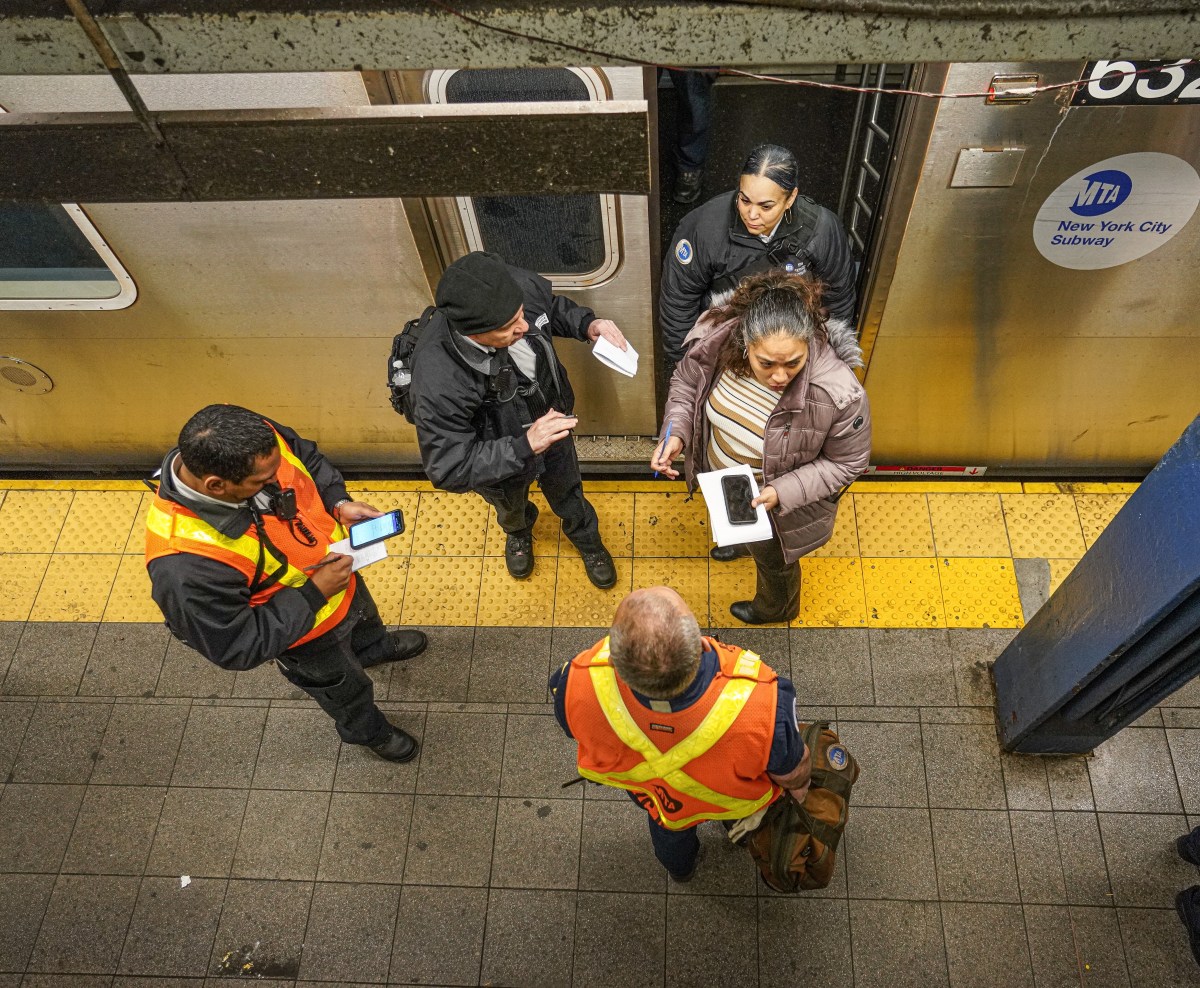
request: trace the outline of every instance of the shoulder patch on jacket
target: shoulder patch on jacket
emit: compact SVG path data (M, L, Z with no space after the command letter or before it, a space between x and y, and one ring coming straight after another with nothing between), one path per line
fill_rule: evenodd
M676 258L680 264L685 265L690 264L694 257L694 251L690 242L686 239L681 239L677 244L674 251Z
M538 328L544 328L549 325L549 314L544 313L535 320L535 326Z

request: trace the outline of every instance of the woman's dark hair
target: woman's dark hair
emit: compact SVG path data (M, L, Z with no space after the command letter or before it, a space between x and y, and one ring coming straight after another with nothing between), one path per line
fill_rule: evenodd
M179 449L184 465L196 477L216 476L233 483L239 483L253 472L256 460L273 452L277 446L275 432L260 415L237 405L215 404L201 409L184 425L179 437Z
M752 150L745 162L740 173L742 175L763 176L776 184L788 195L798 187L798 163L794 154L789 150L780 146L769 144L762 144Z
M717 374L727 370L739 377L752 377L748 356L748 346L781 332L791 339L811 344L817 334L825 332L821 303L824 285L807 276L776 270L748 276L738 285L728 303L712 311L712 317L719 324L731 319L737 321L718 354Z

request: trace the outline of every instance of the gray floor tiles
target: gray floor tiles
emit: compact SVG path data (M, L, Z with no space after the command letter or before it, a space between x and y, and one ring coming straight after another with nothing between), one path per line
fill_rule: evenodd
M0 988L198 988L251 980L268 988L371 985L624 986L776 985L983 988L1197 988L1200 974L1172 905L1175 891L1200 881L1200 870L1177 859L1173 838L1200 822L1200 694L1184 691L1088 756L1045 758L1001 754L992 721L990 665L1011 639L1011 631L717 629L722 639L752 648L794 681L803 716L831 719L863 767L833 880L827 889L787 897L766 889L747 855L714 823L699 828L704 857L690 884L670 883L652 855L644 813L619 791L575 783L574 744L561 733L545 690L546 673L602 637L605 629L430 629L431 648L413 661L372 671L386 716L422 741L421 755L396 766L339 741L328 719L269 666L236 675L219 670L151 625L24 625L9 622L0 634Z

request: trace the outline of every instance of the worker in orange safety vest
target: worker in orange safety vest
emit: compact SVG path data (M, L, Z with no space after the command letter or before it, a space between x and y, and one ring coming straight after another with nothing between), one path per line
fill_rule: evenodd
M417 741L387 720L374 702L373 683L363 668L413 657L426 649L426 635L416 630L387 631L363 581L352 572L352 557L329 549L347 535L344 525L383 514L373 506L350 499L341 476L312 442L250 410L232 405L210 405L195 414L182 429L178 445L163 460L157 493L147 512L145 557L155 599L172 633L220 667L245 671L273 660L284 677L310 695L334 720L340 737L390 761L407 762L417 755Z
M701 635L697 620L677 592L663 586L634 591L619 604L609 636L564 665L550 679L556 715L564 731L578 743L578 773L585 779L623 789L646 811L655 855L674 881L687 882L695 872L701 847L695 827L707 820L732 821L754 816L789 789L801 801L807 793L812 763L798 728L795 692L789 680L779 676L754 653Z

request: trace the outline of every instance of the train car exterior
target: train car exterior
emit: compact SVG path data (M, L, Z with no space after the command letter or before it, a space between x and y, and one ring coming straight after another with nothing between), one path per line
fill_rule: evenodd
M1129 474L1148 469L1195 413L1200 334L1187 302L1200 229L1192 217L1200 194L1200 113L1182 95L1193 82L1166 67L1130 83L1147 98L1129 104L1110 96L1123 79L1106 65L1079 62L924 64L912 76L917 89L982 95L969 99L910 98L891 139L882 207L865 243L860 325L869 361L864 378L876 413L876 464L971 464L997 471ZM418 463L413 432L387 405L383 361L391 335L429 303L440 268L467 249L496 247L535 259L561 290L618 322L643 356L638 379L618 378L569 345L562 349L581 397L581 435L647 437L655 434L653 290L658 257L656 197L595 195L560 223L576 224L547 260L548 234L519 203L389 199L81 205L73 212L114 282L109 297L75 302L61 285L56 298L0 298L0 425L7 468L138 468L152 463L190 411L209 401L244 402L289 422L349 468L405 469ZM387 74L385 81L357 72L144 77L137 83L151 109L359 106L383 99L428 103L523 99L519 69L500 79L442 70ZM116 87L105 77L0 76L0 106L14 113L122 109ZM563 99L654 99L652 77L638 68L556 69ZM1022 100L1019 89L1072 82L1098 72L1094 85L1034 92ZM998 103L982 96L997 82L1019 92ZM528 236L498 241L507 214ZM15 219L6 237L24 235Z

